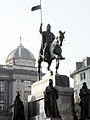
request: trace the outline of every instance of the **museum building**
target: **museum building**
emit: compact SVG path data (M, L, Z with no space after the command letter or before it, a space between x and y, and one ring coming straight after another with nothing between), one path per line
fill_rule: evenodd
M87 87L90 88L90 57L85 57L82 61L78 62L76 62L76 70L73 71L70 75L70 77L74 79L74 89L75 95L74 93L76 99L78 96L83 83L84 82L88 83L87 84Z
M24 103L27 102L27 98L29 98L26 96L30 95L31 91L31 85L38 80L37 67L35 67L35 63L36 61L34 55L20 43L20 45L9 54L6 60L6 65L0 65L0 110L7 111L9 111L10 107L11 106L13 105L15 97L17 92L19 92L21 96L21 99Z

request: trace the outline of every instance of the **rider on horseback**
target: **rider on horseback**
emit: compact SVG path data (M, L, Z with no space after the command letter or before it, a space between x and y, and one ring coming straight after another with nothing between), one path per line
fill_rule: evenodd
M55 38L55 35L51 32L51 28L50 24L47 25L46 30L47 31L42 31L42 24L41 22L40 28L40 32L42 36L42 41L41 45L40 54L43 55L44 60L48 59L48 56L50 59L51 56L50 47Z
M42 40L40 52L40 55L44 60L45 61L51 58L52 59L58 58L55 56L58 55L59 55L59 59L63 60L64 59L66 58L62 57L61 52L62 54L62 48L61 50L62 42L64 42L60 40L63 40L64 36L64 32L63 34L60 30L59 32L60 33L58 34L62 36L59 36L56 38L56 43L54 42L55 43L54 48L52 44L55 38L55 35L51 32L51 28L50 24L47 25L46 30L47 31L42 31L42 24L41 22L40 28L40 32L42 36Z

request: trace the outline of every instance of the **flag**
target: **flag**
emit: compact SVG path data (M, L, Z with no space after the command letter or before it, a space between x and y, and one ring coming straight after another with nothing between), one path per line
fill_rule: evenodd
M31 11L35 11L36 10L41 9L41 5L38 5L33 7L32 6Z

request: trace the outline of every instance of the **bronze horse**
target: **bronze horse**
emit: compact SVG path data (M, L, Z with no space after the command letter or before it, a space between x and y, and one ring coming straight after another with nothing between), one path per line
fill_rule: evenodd
M40 51L39 53L38 66L39 79L40 81L40 73L41 63L44 62L48 63L48 65L47 70L50 71L50 74L53 75L53 71L51 70L50 69L51 64L54 59L56 59L56 74L59 67L59 60L62 60L66 58L62 57L62 48L61 48L63 41L65 37L64 36L65 32L63 32L60 30L58 35L54 41L52 43L48 52L47 51L47 56L45 59L41 53Z

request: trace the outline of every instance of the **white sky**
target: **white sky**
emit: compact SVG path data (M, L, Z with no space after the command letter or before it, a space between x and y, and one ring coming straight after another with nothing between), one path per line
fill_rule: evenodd
M70 75L70 70L74 68L75 66L75 62L78 61L82 61L83 57L90 56L90 41L89 43L90 37L90 0L42 0L42 14L43 30L47 29L46 28L46 26L49 22L51 25L51 30L55 35L57 34L59 30L66 31L65 36L65 40L63 43L63 55L66 59L62 61L61 60L59 71L60 74ZM40 15L40 10L35 11L31 12L31 8L36 5L39 5L40 1L38 0L0 0L0 64L5 64L5 61L9 53L14 49L20 44L20 34L22 37L22 45L33 53L36 59L38 58L38 53L40 46L41 40L41 36L39 33L39 27L41 22Z

